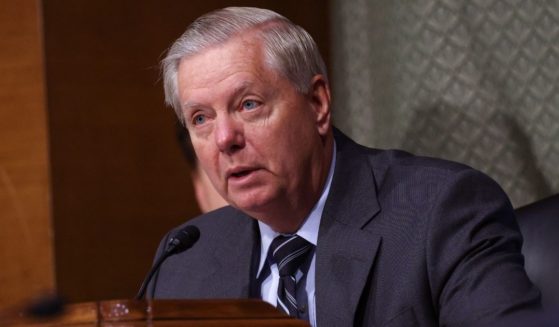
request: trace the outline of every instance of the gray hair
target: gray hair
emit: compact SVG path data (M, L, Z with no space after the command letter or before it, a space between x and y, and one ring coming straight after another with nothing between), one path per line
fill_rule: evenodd
M250 7L229 7L208 13L196 19L174 43L161 63L163 74L165 97L165 102L174 108L178 118L184 123L178 92L178 68L182 59L193 56L211 47L225 42L243 32L254 30L258 32L263 42L266 63L289 80L299 92L306 94L310 91L312 78L319 73L327 80L327 71L323 60L314 41L309 33L283 16L270 10Z

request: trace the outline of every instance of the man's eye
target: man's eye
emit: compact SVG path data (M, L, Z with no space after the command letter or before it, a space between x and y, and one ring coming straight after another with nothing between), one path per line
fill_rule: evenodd
M206 118L205 116L200 114L201 115L196 115L193 119L193 124L196 125L200 125L206 122Z
M259 106L259 102L258 102L254 100L244 100L242 104L243 109L245 109L249 110L257 108Z

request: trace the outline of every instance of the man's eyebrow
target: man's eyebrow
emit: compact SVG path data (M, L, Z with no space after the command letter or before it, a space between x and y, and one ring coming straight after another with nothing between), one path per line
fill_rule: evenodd
M197 102L191 101L186 101L186 102L182 104L182 109L185 110L190 109L194 109L203 107L205 106Z
M238 95L243 93L248 89L253 86L254 82L250 81L244 81L238 85L239 86L235 87L231 93L231 98L237 97Z
M239 100L239 99L248 89L252 88L255 83L252 81L246 80L242 82L237 86L236 86L230 94L228 104L230 107L234 107L238 104L235 102Z
M254 85L254 82L246 80L242 82L232 90L229 94L229 99L234 99L243 93ZM205 105L195 101L188 100L182 104L182 109L184 110L201 108L208 107Z

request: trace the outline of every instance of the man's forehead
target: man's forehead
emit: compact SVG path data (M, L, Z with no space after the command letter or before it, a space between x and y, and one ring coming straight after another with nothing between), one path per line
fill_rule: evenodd
M220 93L235 94L258 85L273 83L281 74L266 61L260 43L248 41L243 37L238 37L220 46L210 48L194 56L181 59L178 71L179 96L183 106L192 107L190 98L193 93L200 94L218 92ZM199 101L197 98L192 101Z
M197 81L214 78L214 75L233 73L237 71L245 70L249 71L254 70L262 70L265 61L264 52L260 43L253 39L248 40L243 37L237 37L222 44L212 46L194 55L185 57L181 59L178 69L179 79L189 79L196 78Z
M234 97L244 93L256 87L257 83L253 80L243 80L237 85L232 86L231 88L227 90L229 94L227 95L230 97ZM183 110L194 109L201 108L205 106L205 104L194 99L189 98L184 100L186 101L182 105Z
M234 36L223 42L213 44L205 47L193 54L188 55L182 58L179 64L198 58L211 57L220 56L225 59L230 57L249 56L260 57L264 52L264 43L261 37L256 32L248 32L248 34L242 34Z

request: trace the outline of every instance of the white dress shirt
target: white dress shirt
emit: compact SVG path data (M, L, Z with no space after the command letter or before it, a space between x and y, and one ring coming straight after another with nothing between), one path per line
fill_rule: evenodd
M322 214L327 197L328 196L335 166L335 157L336 147L334 143L334 149L327 179L321 195L318 201L313 208L303 224L296 234L315 246L317 246L318 233ZM306 290L308 301L308 309L309 323L314 327L316 326L316 311L315 288L315 266L316 256L313 251L313 257L307 273L305 290ZM270 267L271 273L262 283L261 288L261 296L263 300L275 306L277 305L277 292L279 280L279 273L276 263ZM258 221L261 238L261 247L260 262L257 276L261 274L266 260L269 247L274 238L279 235L268 226L260 221Z

